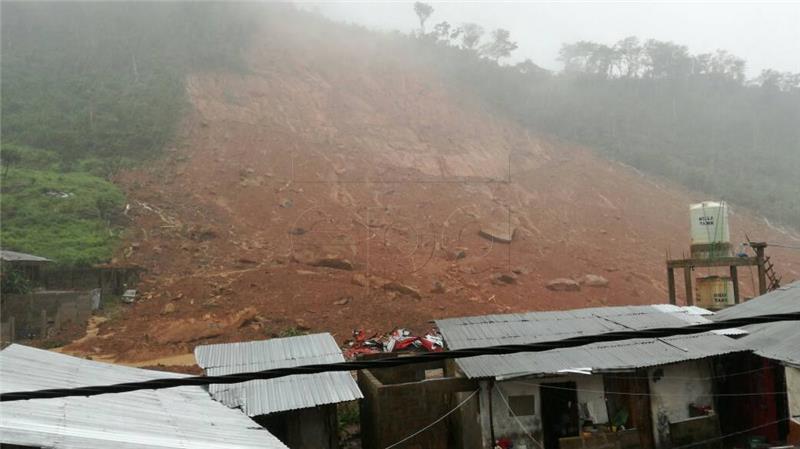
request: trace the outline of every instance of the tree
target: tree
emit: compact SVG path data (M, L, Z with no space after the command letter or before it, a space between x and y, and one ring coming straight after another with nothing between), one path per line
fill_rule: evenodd
M618 57L620 75L629 78L635 78L639 76L642 64L642 60L643 50L637 37L633 36L629 36L617 42L614 47L615 52Z
M2 153L0 155L0 162L2 162L3 170L3 174L7 175L9 170L12 165L18 165L22 160L22 154L15 148L7 147L2 149Z
M649 39L644 46L644 52L648 65L646 73L650 78L660 78L677 79L687 77L692 71L692 59L689 54L686 46L678 45L671 42L666 42Z
M451 38L451 26L446 20L435 25L434 28L433 34L437 41L449 42Z
M453 37L460 36L461 38L461 48L469 50L475 50L479 43L484 33L483 27L474 23L466 23L461 25L455 33Z
M434 10L432 6L428 4L421 2L416 2L414 5L414 10L419 20L421 33L425 35L425 23L432 14Z
M492 31L492 41L481 47L481 55L498 62L502 58L510 56L512 51L518 48L518 44L510 40L510 31L500 28Z

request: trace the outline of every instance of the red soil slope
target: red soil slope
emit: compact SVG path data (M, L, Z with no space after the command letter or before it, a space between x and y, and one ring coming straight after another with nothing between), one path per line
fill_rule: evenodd
M189 352L198 343L264 338L296 327L332 332L341 341L356 327L385 332L398 325L424 331L431 319L453 316L604 305L666 303L664 259L668 250L676 256L688 249L688 204L706 198L608 161L589 150L530 134L509 120L491 114L466 92L454 91L432 72L414 64L414 56L396 44L366 39L360 31L332 26L299 29L274 23L260 34L248 55L247 73L197 73L187 83L193 111L187 116L180 145L160 164L119 177L130 198L131 233L117 261L140 264L149 270L139 288L141 299L120 317L102 324L98 335L66 348L72 352L112 355L120 360L135 361ZM740 242L746 232L754 239L787 241L791 239L745 210L734 208L732 235ZM609 288L585 287L580 292L553 292L544 287L552 278L581 276L590 272L608 278ZM800 274L800 253L770 248L779 271L788 279ZM482 227L510 225L517 230L512 244L491 243L477 234ZM353 271L309 265L326 256L331 261L349 260ZM521 273L514 284L492 283L492 275L514 271ZM751 276L745 270L741 276L747 293L751 292Z

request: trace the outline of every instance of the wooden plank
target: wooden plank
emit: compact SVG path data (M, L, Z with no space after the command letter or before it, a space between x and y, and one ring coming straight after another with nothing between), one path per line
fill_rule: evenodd
M675 277L674 273L674 269L668 266L667 271L668 288L669 298L669 303L675 305L676 303Z
M733 286L734 296L734 303L739 305L740 301L740 291L739 284L737 266L730 266L730 275Z
M758 271L759 295L763 295L767 293L767 289L766 274L764 252L765 245L752 245L756 252L756 255Z
M689 265L684 268L684 281L685 285L686 305L690 306L694 304L693 294L692 279L692 269Z
M757 266L758 262L757 257L723 257L725 258L703 259L699 259L693 258L687 259L667 260L667 266L673 268L698 267L714 267L737 266Z

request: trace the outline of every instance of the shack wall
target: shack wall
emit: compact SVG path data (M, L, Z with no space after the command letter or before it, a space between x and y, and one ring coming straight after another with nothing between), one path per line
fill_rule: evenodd
M648 369L649 384L651 397L651 412L653 423L655 445L659 449L670 447L670 424L690 419L690 403L699 406L713 406L712 385L712 367L709 359L704 359L651 368Z
M543 411L541 407L541 384L560 382L576 382L578 403L585 403L593 421L597 423L608 423L608 418L604 395L604 387L602 375L568 375L557 377L497 382L491 390L491 396L492 422L495 438L508 437L518 446L517 441L531 448L538 445L530 440L529 433L538 441L542 441L542 417ZM517 420L510 412L508 405L510 396L533 396L535 415L517 416ZM489 404L481 403L481 410L488 411ZM491 431L491 429L484 429L484 432Z
M5 294L0 300L0 314L3 320L3 327L14 329L14 335L8 335L14 341L30 338L46 338L49 331L62 329L65 325L85 322L92 313L92 298L90 292L59 292L45 291L22 295L18 294ZM9 325L13 319L13 326Z
M789 366L785 366L785 377L786 381L789 417L800 418L800 368Z
M366 449L382 449L403 440L417 430L429 425L451 410L453 393L446 393L429 389L425 382L412 381L411 383L391 384L382 383L376 373L369 370L360 370L358 376L358 384L364 395L361 405L362 447ZM420 435L395 448L416 449L447 449L451 447L450 420L444 419ZM385 373L378 375L392 381L424 378L424 367L416 366L423 372L417 374L406 372L401 376L390 376Z

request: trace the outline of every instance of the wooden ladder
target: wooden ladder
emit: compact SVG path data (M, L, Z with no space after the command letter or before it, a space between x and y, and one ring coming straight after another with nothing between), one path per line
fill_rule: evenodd
M770 257L766 255L765 260L765 272L767 276L768 282L767 291L772 291L780 288L781 277L776 274L773 263L770 261Z

